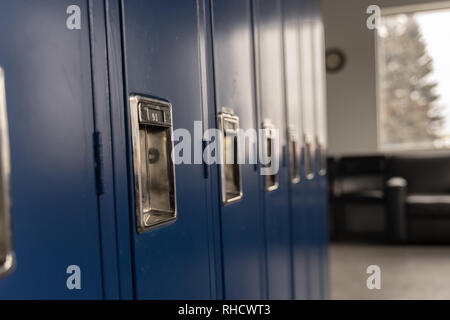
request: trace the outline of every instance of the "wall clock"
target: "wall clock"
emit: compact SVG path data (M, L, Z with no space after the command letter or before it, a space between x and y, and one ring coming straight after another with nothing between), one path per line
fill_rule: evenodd
M339 71L344 67L346 62L346 58L343 52L339 49L338 49L332 48L334 49L330 49L326 50L326 68L327 72L331 73L335 73Z

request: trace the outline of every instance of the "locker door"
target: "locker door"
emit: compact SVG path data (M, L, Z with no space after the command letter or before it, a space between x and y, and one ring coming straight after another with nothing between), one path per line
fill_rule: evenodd
M192 145L197 142L194 136L194 121L202 121L202 90L205 86L199 48L199 15L203 10L197 6L204 1L186 0L122 0L123 12L125 78L128 124L132 122L133 111L130 100L131 94L137 94L161 101L162 110L170 110L169 105L165 101L171 104L173 125L173 130L184 129L192 134ZM144 229L138 233L136 211L139 206L133 166L133 151L129 148L130 189L132 202L130 211L131 220L135 298L140 299L206 299L215 298L213 253L210 227L211 213L206 209L207 186L202 164L180 164L175 166L175 190L177 219L168 224L148 230ZM152 181L144 180L149 182L149 192L162 192L163 198L157 196L152 200L167 199L165 185L153 186ZM148 161L159 163L155 155L149 147ZM128 126L128 144L133 145L132 132ZM149 127L147 133L156 134L161 129ZM161 116L159 112L151 114L151 118ZM157 143L150 136L148 143ZM166 172L167 167L162 167L162 172ZM144 152L144 163L148 160ZM193 155L190 150L184 150L189 154ZM164 112L164 120L169 115ZM163 141L171 140L166 136ZM169 177L168 184L173 181Z
M328 266L328 185L327 170L326 166L327 162L327 135L326 112L326 91L325 68L325 54L323 25L320 2L319 0L313 0L313 41L315 77L315 97L316 139L317 148L316 161L316 174L318 178L318 199L319 207L318 228L321 269L322 298L328 298L329 285L328 280L329 275Z
M5 94L8 117L11 162L11 185L13 249L15 254L15 267L13 272L0 278L0 299L75 299L102 299L102 287L101 254L94 166L93 143L93 111L87 1L67 0L25 1L0 1L0 66L4 71L5 90L0 89ZM72 4L80 7L81 29L69 30L66 25L67 9ZM65 283L70 275L66 271L71 264L80 267L81 290L69 290Z
M315 101L314 80L315 82L313 63L314 59L312 33L312 4L311 0L301 1L300 30L300 40L301 50L300 54L301 68L301 85L302 89L303 137L304 141L302 161L303 161L304 188L306 211L306 220L308 232L307 236L308 242L309 298L314 299L320 299L321 294L320 281L321 276L320 263L320 251L318 247L318 220L320 204L318 196L319 192L316 171L316 144Z
M251 0L212 0L212 11L215 77L216 107L218 115L227 109L238 117L240 130L257 129L256 109L254 95L255 90L254 81L254 72ZM222 197L221 206L222 246L224 273L224 287L226 299L261 299L265 297L264 252L264 238L263 229L264 217L261 208L259 171L257 165L246 164L240 164L242 191L242 198L231 203ZM256 139L252 145L250 141L246 141L245 151L246 157L257 151ZM231 182L225 177L221 182L222 191Z
M288 189L288 172L286 154L286 139L284 85L282 10L281 1L265 0L258 0L253 2L254 9L257 92L257 99L261 114L261 127L267 130L276 129L279 139L278 149L274 144L272 154L275 158L279 156L279 169L276 174L264 176L264 188L263 192L266 232L268 287L269 299L293 299L290 230L290 219ZM268 149L270 138L260 143L261 148Z
M303 131L301 103L302 101L301 87L300 44L300 25L299 16L301 12L300 0L283 0L284 20L284 42L285 64L286 90L287 117L288 135L289 166L292 225L292 251L295 299L307 299L308 295L308 256L306 238L307 230L306 219L306 215L308 208L305 204L307 200L305 194L307 183L305 176L301 174L301 153L303 146Z

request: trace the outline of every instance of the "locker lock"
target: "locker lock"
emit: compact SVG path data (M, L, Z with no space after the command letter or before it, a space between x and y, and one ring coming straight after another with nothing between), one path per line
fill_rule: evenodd
M172 157L173 141L172 106L168 102L138 95L130 95L130 113L133 151L134 178L137 231L141 233L175 221L177 217L175 180L175 170Z

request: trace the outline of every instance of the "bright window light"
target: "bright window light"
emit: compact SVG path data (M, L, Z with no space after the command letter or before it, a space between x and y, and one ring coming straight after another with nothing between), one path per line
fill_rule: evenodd
M390 151L446 148L450 147L450 46L447 30L450 30L450 8L446 9L383 13L380 26L377 33L378 113L379 120L378 127L379 146L382 151Z

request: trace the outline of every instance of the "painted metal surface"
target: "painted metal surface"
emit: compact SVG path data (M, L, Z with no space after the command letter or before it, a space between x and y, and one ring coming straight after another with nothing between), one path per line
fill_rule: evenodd
M283 299L326 298L328 290L326 175L319 171L317 145L326 146L324 91L322 56L319 0L103 0L50 0L34 1L16 0L0 2L0 66L4 68L11 151L11 182L13 238L17 264L13 274L0 279L0 298L111 299ZM225 108L233 110L242 129L259 128L269 119L280 136L278 187L265 191L265 178L260 176L259 165L240 165L243 198L226 205L221 204L220 167L215 165L182 164L175 167L178 217L174 223L140 234L136 228L129 105L130 94L139 94L165 100L172 104L173 130L182 128L194 133L194 121L200 121L204 128L216 127L218 114ZM67 6L76 4L81 8L81 30L67 30ZM68 265L80 265L82 290L67 290ZM101 191L96 174L93 133L101 149ZM314 175L305 172L305 141L310 142ZM292 181L292 160L298 164L300 181ZM293 132L297 141L294 159L288 151ZM250 144L246 152L256 151Z
M261 116L261 121L270 120L274 128L278 129L280 164L278 175L278 189L271 191L263 191L263 197L265 217L266 255L268 286L268 299L293 299L291 247L291 242L289 200L289 177L286 156L286 133L284 75L282 13L281 1L259 0L253 2L255 30L255 47L257 94L257 101Z
M123 11L123 32L126 92L126 96L135 93L167 100L172 104L173 122L173 129L182 128L194 133L194 121L203 121L202 98L202 73L199 46L198 2L182 0L171 1L147 0L122 1ZM135 299L204 299L215 298L215 278L214 256L211 252L212 242L210 230L211 226L207 203L205 199L207 183L204 177L203 165L183 164L176 166L178 219L175 223L141 234L137 234L135 217L132 217L132 243ZM133 183L132 171L129 167L131 187ZM130 210L134 210L135 203L131 202ZM129 149L128 154L131 160L131 154Z
M213 0L211 5L214 51L214 60L216 104L217 114L224 107L231 109L239 119L241 130L258 129L255 98L254 67L251 0ZM265 287L264 234L264 217L261 205L261 184L258 165L242 164L241 169L243 197L239 200L225 206L221 204L222 249L224 272L224 298L229 299L262 299L266 297ZM247 157L251 152L257 152L257 146L248 144L245 148Z
M312 14L313 24L313 42L312 46L314 54L315 80L315 95L316 106L315 110L316 124L316 139L318 146L316 158L316 173L318 177L318 192L317 207L319 208L318 227L319 238L318 239L318 248L320 256L320 261L321 273L320 277L321 281L321 299L329 299L329 272L328 249L329 240L328 217L328 181L326 164L327 148L326 89L326 81L324 31L320 0L312 0L313 16Z
M105 18L104 25L107 37L106 50L102 52L107 55L107 86L103 87L109 98L109 104L106 104L103 110L96 106L97 130L101 131L104 154L103 168L104 194L100 197L101 213L102 221L106 221L102 226L102 237L114 235L115 242L110 241L102 241L104 260L108 257L109 261L116 259L118 265L104 266L104 273L106 298L115 298L115 295L107 295L113 290L107 290L111 281L113 285L117 285L119 290L118 295L120 299L134 299L132 246L131 239L131 229L130 212L128 172L129 168L126 155L129 150L127 144L128 140L126 135L127 121L124 105L124 89L123 66L121 10L121 0L105 0L104 5ZM98 120L103 114L102 121ZM96 4L99 1L93 0ZM94 9L94 13L99 11ZM98 50L100 54L103 50Z
M301 83L303 135L302 164L303 183L302 188L303 205L305 210L306 238L308 260L308 298L313 299L320 299L321 290L320 285L320 256L318 253L318 210L318 185L316 171L316 143L315 138L316 134L315 115L315 90L312 43L313 36L312 29L312 4L311 0L305 0L300 3L299 21L300 29L300 49ZM310 168L308 168L307 162L310 162Z
M93 141L93 110L90 53L90 42L87 1L17 1L0 1L0 65L4 67L11 150L11 182L13 237L16 256L16 268L10 275L0 280L0 299L22 298L59 299L99 299L103 298L99 220L94 168ZM69 30L66 26L66 10L69 5L79 5L82 25L81 30ZM69 265L78 265L81 270L81 290L69 290L66 285L67 275L66 270Z
M306 204L308 200L306 194L309 184L304 169L304 162L301 161L302 152L304 144L303 139L302 98L301 83L302 79L301 74L303 70L300 63L300 58L302 47L300 41L300 29L301 1L297 0L285 0L283 3L283 16L285 69L286 87L287 122L291 147L289 150L290 153L289 162L295 161L299 167L299 180L291 171L290 187L290 207L292 218L291 230L292 234L293 283L294 287L294 295L295 299L308 299L309 280L308 271L308 245L307 238L308 228L306 219L308 210L310 210ZM291 170L294 166L290 165ZM294 141L298 142L292 145Z

